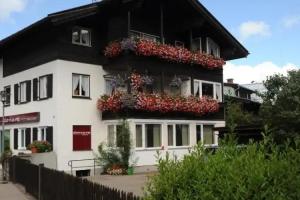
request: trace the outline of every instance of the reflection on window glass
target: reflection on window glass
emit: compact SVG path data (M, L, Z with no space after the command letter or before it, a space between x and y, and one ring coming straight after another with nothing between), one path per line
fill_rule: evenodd
M173 129L173 125L168 125L168 146L173 146L174 144L174 140L173 135L174 133Z
M214 138L213 127L215 126L209 125L204 125L203 128L203 136L204 144L214 144Z
M202 138L201 133L202 132L201 128L202 130L201 125L197 125L196 128L196 132L197 136L196 134L197 143L202 142Z
M145 127L146 147L148 148L155 147L160 147L161 145L161 125L157 124L146 124Z
M108 141L108 146L112 147L114 146L115 138L114 125L109 125L108 128L108 133L107 131L108 135L107 139Z
M189 126L187 125L181 125L177 124L176 127L176 146L188 146L189 144Z
M213 84L208 83L204 83L203 81L202 86L202 96L206 96L214 98L212 97L214 97L213 90L214 92L213 88Z
M72 39L73 43L80 43L80 30L76 29L77 30L73 30Z
M143 139L142 136L142 125L136 125L136 147L143 147L142 140Z

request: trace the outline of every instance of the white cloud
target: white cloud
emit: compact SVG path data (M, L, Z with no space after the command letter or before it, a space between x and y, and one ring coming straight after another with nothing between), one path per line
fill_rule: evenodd
M300 25L300 15L296 15L294 16L290 16L283 19L282 22L285 28L291 28L295 26Z
M257 36L261 36L263 37L271 35L271 33L270 26L266 23L263 21L250 21L242 23L239 27L239 33L242 40L248 39L250 37Z
M11 15L14 13L18 12L22 12L25 8L27 3L27 0L0 0L0 22L3 22L11 19Z
M225 81L229 78L233 78L235 83L245 84L253 82L251 81L260 82L266 80L267 76L270 76L274 74L278 73L286 75L288 70L300 69L300 68L295 65L291 63L289 63L283 66L279 66L271 62L264 62L254 66L248 65L236 65L230 62L228 62L224 68L224 79Z

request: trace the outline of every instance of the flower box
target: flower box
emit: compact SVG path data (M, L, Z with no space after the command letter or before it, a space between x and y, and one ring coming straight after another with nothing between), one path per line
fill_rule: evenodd
M120 41L116 41L112 42L106 47L104 51L104 55L109 58L114 58L118 56L123 52L131 51L135 53L136 55L150 57L155 57L171 62L186 64L194 65L198 65L208 69L221 69L225 63L224 59L214 57L214 56L205 53L197 52L193 52L183 47L175 47L171 45L163 44L156 42L150 41L143 39L135 39L127 38Z

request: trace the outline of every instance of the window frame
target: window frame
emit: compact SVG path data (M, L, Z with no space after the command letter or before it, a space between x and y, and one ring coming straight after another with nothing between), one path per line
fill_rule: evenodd
M154 123L156 122L152 123L151 122L147 123L135 123L134 134L135 137L134 144L135 142L134 147L137 150L157 150L161 149L164 143L163 138L162 131L163 133L163 124L161 123ZM161 143L159 147L146 147L146 125L159 125L160 127L160 139ZM136 147L136 127L137 125L141 125L142 127L142 147Z
M202 37L197 37L192 39L192 43L190 49L191 47L191 51L199 52L202 53L203 52ZM196 46L196 47L199 46L199 50L192 49Z
M17 150L22 151L27 150L26 143L26 128L18 128L18 146ZM32 142L32 138L31 136L31 141L29 142ZM21 136L24 134L24 137ZM24 139L24 141L21 140ZM23 143L24 145L21 144Z
M168 145L167 143L168 147L169 148L187 148L191 147L191 131L190 124L186 123L169 123L168 122L167 127ZM177 146L176 131L176 125L187 125L188 127L188 145ZM171 147L169 144L169 131L168 127L171 126L172 126L173 130L173 143L172 141L173 145Z
M203 97L202 84L202 83L211 84L213 85L213 97L211 97L219 102L223 102L222 85L221 83L217 82L207 81L196 79L194 79L193 82L193 88L194 86L193 94L195 97L195 83L198 83L199 91L199 97L201 98ZM220 86L220 99L217 99L217 89L216 91L217 86Z
M19 89L18 94L18 98L19 104L22 104L27 103L27 91L28 93L27 88L27 81L23 81L19 83L19 87L18 91ZM22 91L22 87L23 83L25 86L25 95L24 93L25 97L25 101L22 101L22 95L21 97Z
M91 99L91 88L90 90L91 84L90 85L91 80L91 75L76 73L72 73L72 98L79 99ZM74 91L73 90L74 86L73 83L73 79L74 75L76 75L80 77L79 80L79 93L82 93L81 89L82 79L83 76L87 76L89 81L89 89L88 94L90 95L86 96L78 95L74 95Z
M48 86L48 76L50 75L44 75L39 77L38 78L38 90L37 88L38 92L38 99L40 100L44 100L50 98L47 96L49 96L47 88ZM41 79L44 78L46 79L46 97L43 97L42 99L41 95L41 91L40 88L41 90L41 85L40 85L41 83Z
M107 127L106 132L107 132L106 136L106 140L108 145L108 147L113 148L120 148L116 145L118 144L117 139L117 127L122 125L120 124L122 123L109 123L111 124L107 124L106 129ZM114 141L113 141L112 145L110 145L109 140L109 126L113 126L113 135L114 133L113 137Z
M204 141L204 126L213 126L214 128L215 124L205 124L201 123L203 124L198 123L197 125L196 123L196 139L197 145L199 141L197 141L197 126L200 126L201 128L201 143L202 143L204 147L209 147L218 146L217 139L216 140L216 135L213 130L213 144L205 144Z
M92 47L92 30L89 28L85 28L80 26L76 26L72 28L72 32L71 37L72 44L79 45L79 46ZM82 41L82 35L81 31L83 30L87 30L89 33L89 44L83 44ZM75 42L73 39L73 34L76 28L77 29L78 29L80 33L79 36L79 38L80 42Z

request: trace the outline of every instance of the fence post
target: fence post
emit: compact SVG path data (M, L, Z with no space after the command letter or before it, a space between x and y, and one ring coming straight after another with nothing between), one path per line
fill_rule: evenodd
M12 172L12 176L13 174L12 178L12 182L15 183L16 181L16 158L17 157L13 156L12 161L12 166L13 164L12 169L13 167Z
M38 200L42 200L42 193L41 195L42 189L42 169L44 166L44 164L39 164L38 173Z

